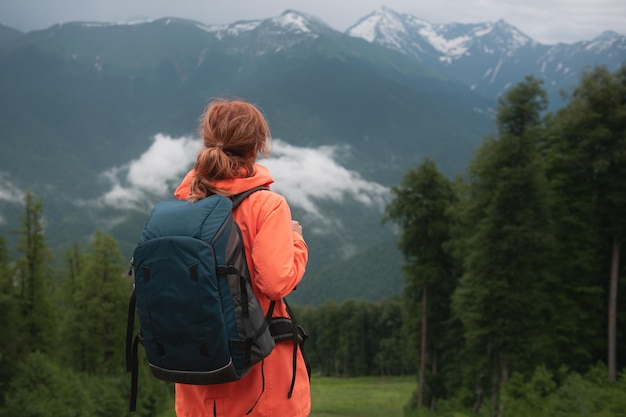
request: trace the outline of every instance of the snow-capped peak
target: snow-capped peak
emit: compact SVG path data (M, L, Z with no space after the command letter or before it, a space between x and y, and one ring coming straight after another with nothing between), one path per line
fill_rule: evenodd
M214 33L218 40L229 39L231 47L238 51L245 51L257 55L289 49L298 44L316 39L323 30L329 27L318 18L296 11L288 10L276 17L259 20L241 21L222 27ZM253 32L252 36L247 34Z
M378 39L387 38L381 43L386 43L390 45L397 44L397 41L393 39L399 34L406 34L411 29L406 27L407 23L411 23L413 26L428 25L429 23L423 20L404 14L398 13L384 6L359 20L356 24L347 29L346 33L351 36L362 38L370 42L373 42Z
M315 32L317 27L327 27L326 23L315 16L293 10L287 10L277 17L270 20L278 25L283 27L288 30L292 31L305 33L306 32Z
M303 13L291 10L287 10L280 15L276 17L259 20L240 21L227 25L223 26L217 31L217 35L220 39L226 36L235 37L243 33L262 28L275 34L286 33L291 33L310 36L309 37L317 37L316 28L321 26L328 26L317 18Z
M251 31L257 28L261 24L262 20L252 20L248 21L238 21L231 24L218 27L216 31L216 38L221 39L227 36L232 37L236 37L243 33Z
M302 14L295 12L291 11L287 11L282 14L276 18L272 19L272 21L281 26L292 31L301 32L311 32L311 30L308 26L308 21Z
M614 48L626 50L626 36L621 35L613 31L606 31L592 40L587 42L582 42L585 49L590 51L592 50L597 53Z
M422 19L403 13L398 13L386 7L382 7L360 20L346 31L348 35L365 39L370 42L377 43L409 54L421 59L423 54L428 50L438 55L440 61L450 62L467 53L473 48L479 48L497 53L503 54L533 43L531 39L504 21L470 24L434 24Z
M358 21L355 25L347 29L346 34L355 37L362 38L372 43L377 43L386 47L401 51L406 50L409 45L416 51L412 54L419 58L423 48L428 46L423 44L419 39L415 39L415 32L420 28L426 27L431 24L424 20L405 14L398 13L387 7L381 7Z

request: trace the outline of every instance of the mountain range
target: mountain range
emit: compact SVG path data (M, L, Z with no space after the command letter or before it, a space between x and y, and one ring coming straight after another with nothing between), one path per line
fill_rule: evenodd
M174 17L130 24L71 22L25 33L0 25L0 188L0 231L14 230L21 212L21 195L29 189L44 200L48 242L57 250L87 239L97 229L113 234L121 243L123 254L130 253L152 204L169 195L193 161L199 142L194 133L203 108L212 97L241 97L258 104L268 118L274 138L274 158L267 161L276 178L276 191L285 195L304 226L312 257L306 279L294 296L295 302L315 304L329 298L373 298L397 294L402 286L401 257L395 248L395 228L380 221L390 187L398 184L403 174L429 156L447 176L461 173L484 137L494 132L493 113L498 95L530 73L543 78L552 97L575 86L582 71L596 64L615 68L626 60L626 37L608 32L594 40L570 45L540 45L503 21L493 23L436 25L383 7L358 21L343 34L314 16L290 10L274 18L213 26Z
M605 65L612 71L624 64L626 55L626 36L608 30L591 40L567 44L546 45L535 41L515 27L502 20L495 22L434 24L417 17L382 7L361 19L348 29L346 33L403 53L432 68L462 82L473 90L487 97L495 98L530 74L544 80L544 88L548 91L553 110L564 104L560 91L571 93L572 88L577 85L583 72L596 65Z

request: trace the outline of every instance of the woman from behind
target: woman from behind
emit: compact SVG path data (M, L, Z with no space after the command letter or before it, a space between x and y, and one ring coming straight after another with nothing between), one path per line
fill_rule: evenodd
M199 154L194 168L185 177L175 192L177 198L195 201L216 193L231 196L259 186L269 187L274 181L268 169L257 163L257 155L269 155L270 130L266 120L258 108L244 100L220 100L211 101L201 119L200 131L205 146ZM301 417L309 415L311 406L308 374L301 350L295 351L293 343L279 341L266 359L256 364L241 380L219 385L196 385L176 384L176 412L178 417L198 417L215 416L223 417L259 416ZM291 218L291 211L285 198L271 191L258 191L250 195L234 210L233 215L242 232L253 289L264 311L268 311L271 301L276 301L272 317L289 317L286 306L281 300L293 290L303 277L308 259L308 248L303 238L301 225Z

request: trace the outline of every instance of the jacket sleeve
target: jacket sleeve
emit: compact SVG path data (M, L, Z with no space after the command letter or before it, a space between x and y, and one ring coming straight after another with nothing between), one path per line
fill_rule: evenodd
M281 196L274 194L274 198L266 199L261 210L262 215L258 219L256 236L252 245L252 258L255 271L255 283L258 289L267 297L272 300L277 300L286 296L293 290L303 277L308 259L308 248L302 236L292 230L290 209L285 199Z

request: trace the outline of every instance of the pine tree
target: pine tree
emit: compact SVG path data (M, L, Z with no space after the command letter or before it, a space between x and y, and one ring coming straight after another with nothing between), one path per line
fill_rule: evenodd
M65 288L69 287L67 280L74 279L73 290L64 292L70 299L64 302L67 306L66 324L64 328L64 338L67 344L67 353L75 370L98 374L114 374L123 368L124 356L124 339L128 304L130 293L130 284L117 243L112 237L97 231L91 243L89 252L84 254L76 253L68 258L74 260L67 264L72 268L80 264L74 277L69 271L64 283Z
M456 200L450 181L438 171L434 162L427 158L417 169L409 171L402 180L401 186L391 188L395 199L386 207L386 219L392 220L402 228L398 246L405 257L405 275L406 281L404 293L409 318L421 317L413 321L412 331L418 331L421 336L420 342L419 377L417 400L417 407L423 407L426 382L427 362L431 363L431 368L436 374L438 367L437 360L442 343L440 335L445 334L444 329L449 316L450 297L455 285L452 256L444 249L450 238L450 207Z
M17 260L15 275L19 292L20 314L20 333L18 344L23 357L32 352L39 351L54 356L58 347L57 320L58 313L52 299L54 284L51 265L52 255L45 242L45 221L43 215L43 200L36 200L33 194L29 192L25 196L25 214L22 220L22 228L16 231L19 235L17 246L20 256Z
M550 143L550 156L556 175L570 175L570 184L583 191L578 197L573 208L583 210L568 212L569 218L589 231L590 242L597 246L598 257L588 256L584 258L588 266L591 262L597 274L602 272L607 264L609 277L607 295L608 302L607 359L609 380L615 381L617 374L617 301L621 253L626 223L626 218L623 214L626 210L626 66L612 74L603 66L584 74L567 107L557 115L555 125L563 128L559 135ZM592 251L587 247L587 253Z
M2 329L2 335L0 338L0 392L6 392L8 385L14 374L18 360L18 326L19 320L18 311L18 296L16 284L13 279L11 260L9 254L6 244L6 239L0 235L0 329ZM0 396L0 406L4 400L3 396Z
M544 145L546 171L549 187L549 208L554 245L551 250L551 262L550 273L554 278L546 289L550 295L554 312L549 323L557 354L552 362L552 369L564 364L580 373L584 371L606 357L605 323L606 311L603 286L604 278L597 266L603 263L600 247L604 247L598 226L598 215L594 201L592 188L593 168L583 161L585 157L577 149L578 128L571 122L568 107L559 111L555 117L548 118L546 141Z
M80 334L81 325L84 321L77 310L76 304L81 288L80 277L84 267L86 255L78 244L73 244L71 248L67 249L63 254L63 262L62 277L60 281L60 303L61 308L60 325L60 331L61 339L65 341L64 348L61 353L61 359L64 364L76 370L82 369L76 365L78 356L75 348Z
M464 258L463 273L453 298L454 310L463 323L468 344L478 352L488 352L492 365L492 404L494 414L502 412L498 397L500 390L507 383L511 370L529 367L541 360L549 342L541 327L550 304L543 298L544 273L549 242L545 176L538 146L542 131L541 114L546 108L546 95L541 86L541 82L528 76L525 81L512 89L500 100L497 116L499 134L497 138L489 138L478 151L470 167L470 191L463 210L464 238L463 246Z

